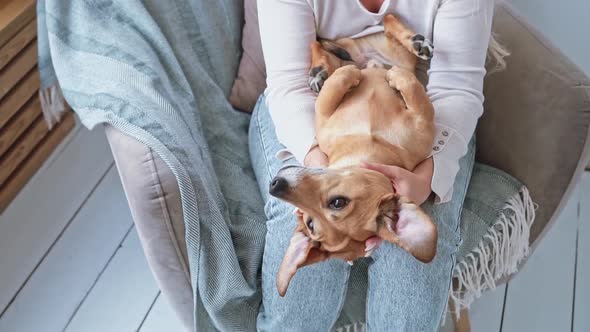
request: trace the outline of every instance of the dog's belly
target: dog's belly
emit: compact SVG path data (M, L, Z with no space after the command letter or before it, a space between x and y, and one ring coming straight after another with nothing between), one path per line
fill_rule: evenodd
M360 85L349 92L344 98L332 116L328 119L319 133L318 138L319 143L330 158L330 167L349 166L364 161L384 163L412 169L428 155L432 141L417 125L414 117L415 113L408 112L405 104L398 91L391 88L385 78L386 70L381 68L363 69L363 78Z
M398 91L391 88L385 78L386 70L381 68L372 68L362 70L363 78L360 84L345 95L340 104L329 121L340 127L333 131L335 133L339 131L341 135L379 135L394 144L399 144L400 141L396 134L396 130L397 124L404 122L408 115L405 111L406 106Z

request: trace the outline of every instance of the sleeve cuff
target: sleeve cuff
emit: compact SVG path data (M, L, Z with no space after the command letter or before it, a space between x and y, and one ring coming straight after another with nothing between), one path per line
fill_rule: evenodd
M291 147L291 149L285 148L278 151L275 156L278 160L285 161L294 157L300 165L304 165L304 160L308 152L313 148L318 145L317 141L314 136L311 140L307 139L303 139L299 142L300 144L296 146Z
M431 184L431 188L435 195L435 203L437 204L449 202L452 198L453 192L453 186L456 175L459 169L458 163L455 161L446 157L444 153L440 153L433 156L434 168L433 176Z
M431 188L435 195L435 204L446 203L452 199L454 182L459 169L459 160L467 151L467 144L457 132L453 128L437 123L436 125L437 131L431 152L431 155L433 159L434 167L433 175L431 183Z

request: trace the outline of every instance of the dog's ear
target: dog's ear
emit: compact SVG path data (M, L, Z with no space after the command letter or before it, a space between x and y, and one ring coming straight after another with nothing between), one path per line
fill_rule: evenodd
M298 227L292 237L283 259L280 265L277 277L277 288L281 297L285 295L289 284L296 272L298 268L325 260L329 257L329 253L318 249L313 242L304 232L301 227Z
M378 228L377 235L383 239L398 245L410 253L417 259L425 263L431 262L436 253L437 239L437 228L430 218L420 207L406 199L393 194L388 194L381 199L379 217L377 218Z

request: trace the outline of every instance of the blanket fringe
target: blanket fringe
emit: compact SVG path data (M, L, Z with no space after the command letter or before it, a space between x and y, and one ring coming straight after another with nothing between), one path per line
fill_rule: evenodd
M535 205L527 188L523 187L517 194L508 201L498 220L474 250L461 262L456 265L453 271L453 276L456 281L455 286L451 286L450 299L454 304L458 318L461 308L469 308L473 301L482 295L485 290L495 289L497 281L503 277L517 272L518 265L529 253L529 240L530 228L535 218Z
M350 324L334 329L334 332L366 332L366 326L364 322L356 322L351 324Z
M66 105L65 99L61 90L61 89L57 83L55 84L39 90L39 96L43 115L49 129L50 129L56 124L60 121L63 115L68 109Z

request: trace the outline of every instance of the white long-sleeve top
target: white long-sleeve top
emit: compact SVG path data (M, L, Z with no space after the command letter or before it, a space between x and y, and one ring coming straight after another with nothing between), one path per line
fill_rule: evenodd
M303 163L305 156L315 143L314 108L316 96L308 87L308 72L311 64L309 46L316 37L332 40L345 37L358 37L383 30L382 21L386 13L393 13L413 30L432 40L435 48L428 72L427 92L434 106L437 132L433 146L434 171L431 186L432 190L437 196L437 203L451 200L454 181L459 168L459 159L466 154L469 141L475 130L477 121L483 112L483 80L486 72L484 67L488 45L490 38L494 4L492 0L385 0L378 14L370 12L357 0L258 0L258 9L261 38L267 73L266 101L274 123L278 139L299 162Z

